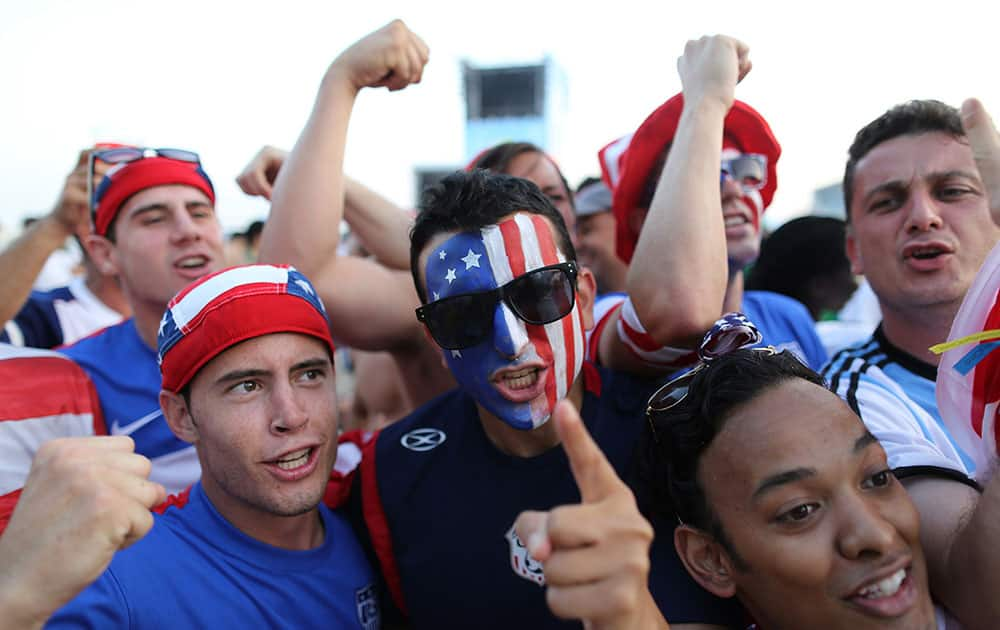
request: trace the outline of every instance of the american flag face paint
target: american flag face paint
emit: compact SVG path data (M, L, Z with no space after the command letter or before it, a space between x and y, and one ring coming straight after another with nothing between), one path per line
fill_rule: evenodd
M752 222L755 232L759 232L760 226L760 220L764 207L762 195L759 189L752 189L744 188L744 192L742 200L752 212ZM721 155L723 162L728 162L745 154L736 147L727 144L723 149Z
M565 397L582 366L584 330L582 316L577 304L565 318L543 325L526 324L501 299L493 310L493 334L478 345L458 350L444 350L445 360L459 384L485 409L514 428L525 430L537 428L547 421L557 401ZM565 262L564 255L557 248L551 227L541 215L521 211L496 225L487 226L476 232L458 233L429 251L424 269L429 301L495 289L526 273L542 267Z

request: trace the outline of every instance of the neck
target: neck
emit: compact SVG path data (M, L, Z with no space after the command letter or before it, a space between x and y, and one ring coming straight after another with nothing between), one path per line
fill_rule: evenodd
M743 298L744 286L743 272L741 268L735 268L730 264L729 271L729 275L723 305L723 310L721 314L741 311Z
M217 511L231 524L244 534L258 541L280 549L303 551L316 548L323 544L325 533L318 508L314 508L304 513L292 516L286 516L270 513L261 508L249 504L224 492L216 486L205 475L202 479L202 488Z
M880 302L882 313L882 329L887 339L898 348L920 360L935 366L939 363L940 357L929 350L929 346L946 341L961 302L943 304L900 311L887 304Z
M158 309L156 306L133 304L133 314L137 331L144 343L155 351L157 350L157 335L160 322L166 309L166 304L161 304Z
M85 284L88 290L104 304L124 317L128 317L133 313L116 277L108 276L88 270L85 279Z
M512 427L477 404L482 426L487 436L497 449L506 454L517 457L529 458L541 455L561 443L551 418L534 430L520 430ZM574 382L567 397L579 411L582 405L584 384L582 370Z

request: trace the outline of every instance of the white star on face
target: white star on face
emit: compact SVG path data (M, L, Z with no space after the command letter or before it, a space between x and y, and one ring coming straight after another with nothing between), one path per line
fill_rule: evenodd
M295 280L295 284L302 288L304 291L310 295L314 294L313 290L309 283L305 280L300 278L300 279Z
M451 284L456 278L456 270L454 269L448 269L445 279L449 282L447 283Z
M442 249L439 253L439 258L440 260L444 260L446 257L447 256L447 252L443 250Z
M435 292L433 292L433 300L435 301L440 300L440 296L439 293Z
M466 271L473 267L480 268L479 259L483 255L474 253L470 248L467 255L461 259L466 265Z
M451 350L452 357L455 358L462 358L462 356L460 350Z

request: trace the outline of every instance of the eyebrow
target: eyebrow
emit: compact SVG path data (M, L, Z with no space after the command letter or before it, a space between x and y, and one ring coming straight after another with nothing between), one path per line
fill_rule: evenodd
M958 170L951 170L949 171L937 171L925 174L920 177L923 179L928 179L937 180L946 179L950 177L958 177L976 182L980 181L976 174L968 171ZM869 201L872 197L882 192L896 192L905 189L908 184L907 180L898 179L886 182L877 186L865 194L863 198L865 202Z
M163 203L155 202L138 208L132 211L130 216L134 217L144 213L155 211L168 211L168 206Z
M783 485L816 476L818 472L813 468L800 467L786 471L767 477L757 486L752 495L752 499L756 500L766 493ZM868 430L853 442L852 454L858 454L869 446L878 443L877 438Z
M254 368L249 369L235 370L226 373L222 375L216 380L216 384L222 384L248 378L258 377L270 375L272 372L269 370ZM332 360L325 358L315 357L298 362L290 367L289 372L294 372L306 369L312 369L328 367L332 367Z

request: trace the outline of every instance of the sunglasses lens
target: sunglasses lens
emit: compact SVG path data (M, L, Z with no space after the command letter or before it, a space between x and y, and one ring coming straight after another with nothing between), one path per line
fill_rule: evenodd
M678 404L685 398L688 392L690 384L699 368L696 368L669 382L663 386L652 395L648 402L648 407L649 411L666 411Z
M164 148L155 150L158 156L178 161L181 161L193 163L199 163L200 159L198 154L194 152L180 149Z
M428 304L424 308L424 320L436 342L445 349L461 349L476 345L489 335L493 325L493 316L496 299L494 293L461 295Z
M574 294L572 281L568 273L560 268L534 270L518 278L505 288L505 295L508 303L518 316L528 323L541 325L561 319L571 312L574 304Z
M109 149L95 152L94 156L104 162L111 164L117 164L137 160L143 157L143 150L132 147L120 147L122 148Z
M759 188L763 186L766 176L766 167L764 159L760 156L753 154L749 155L743 155L723 163L723 169L724 173L732 178L743 186L750 188Z

